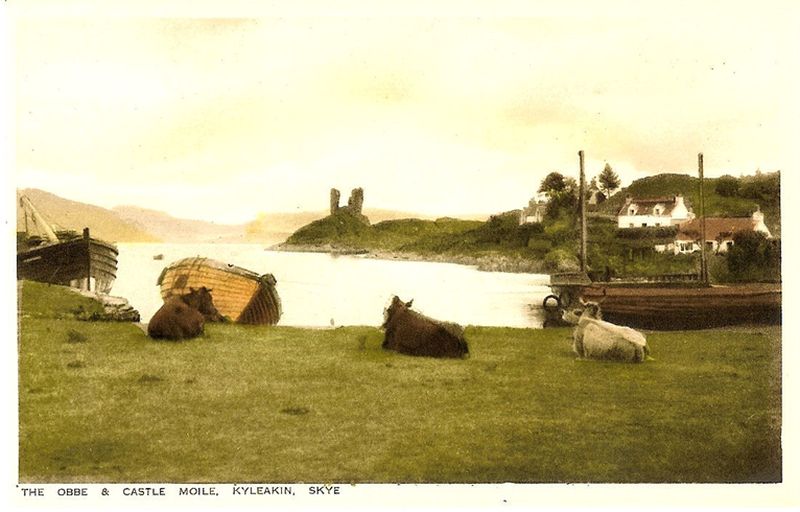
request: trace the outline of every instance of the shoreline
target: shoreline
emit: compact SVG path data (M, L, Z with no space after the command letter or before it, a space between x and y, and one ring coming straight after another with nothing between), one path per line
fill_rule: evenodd
M325 253L337 256L359 256L372 259L450 263L475 267L478 271L491 272L524 273L544 275L550 274L540 261L534 261L502 255L475 256L438 254L425 255L411 252L391 251L377 251L366 249L357 249L339 248L329 245L288 245L281 243L269 247L265 250L280 252L294 252Z

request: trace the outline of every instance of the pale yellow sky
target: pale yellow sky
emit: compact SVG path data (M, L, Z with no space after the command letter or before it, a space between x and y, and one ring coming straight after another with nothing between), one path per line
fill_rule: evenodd
M366 205L440 215L504 211L524 205L550 170L577 175L577 150L586 151L588 177L598 174L607 160L626 181L658 172L696 173L696 153L703 151L708 176L790 168L798 118L798 16L790 2L765 3L756 10L687 9L653 12L619 9L579 11L519 11L526 16L487 15L445 16L448 11L415 11L416 16L389 16L353 9L340 16L273 15L269 10L196 11L215 17L191 18L197 12L177 11L161 18L56 9L51 2L38 2L45 7L20 12L11 27L16 117L16 186L42 188L69 198L106 206L136 204L181 216L228 222L247 221L259 212L326 209L329 188L365 187Z

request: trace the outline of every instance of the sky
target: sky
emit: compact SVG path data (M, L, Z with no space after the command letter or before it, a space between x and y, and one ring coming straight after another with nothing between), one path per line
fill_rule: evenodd
M289 212L327 209L330 187L340 188L345 202L351 188L364 187L365 207L394 209L432 215L495 213L525 206L547 173L554 171L578 177L578 150L585 151L587 180L600 172L607 161L626 183L659 172L697 173L697 152L704 152L706 176L791 169L798 124L798 11L791 2L759 2L758 9L713 3L674 3L669 10L655 12L608 1L609 9L413 9L384 12L357 2L334 14L320 9L287 12L276 8L178 9L155 12L59 9L56 2L36 2L12 15L9 45L14 142L12 149L16 186L41 188L65 197L106 207L130 203L184 217L227 223L247 222L261 212Z

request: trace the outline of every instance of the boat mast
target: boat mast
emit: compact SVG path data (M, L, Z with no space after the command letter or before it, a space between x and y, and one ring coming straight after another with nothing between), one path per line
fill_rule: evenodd
M50 226L39 213L28 198L25 196L20 196L20 205L27 211L31 213L33 222L40 228L45 236L50 242L56 243L60 241L57 236Z
M585 182L584 159L584 154L583 150L578 151L580 171L579 174L579 195L580 225L581 230L580 239L580 269L582 273L586 272L587 266L586 262L587 258L587 233L586 218L585 195L585 190L586 186Z
M700 201L701 229L701 263L700 278L703 283L708 283L709 279L708 273L706 251L706 217L705 210L704 185L703 154L698 152L699 187Z

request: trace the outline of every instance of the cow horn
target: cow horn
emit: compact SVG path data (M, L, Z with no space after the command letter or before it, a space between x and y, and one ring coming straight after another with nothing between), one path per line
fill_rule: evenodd
M411 299L410 301L406 303L406 307L410 308L410 306L411 308L414 300L415 299Z
M587 304L587 302L585 302L582 296L580 298L579 296L579 301L581 305L586 306Z

